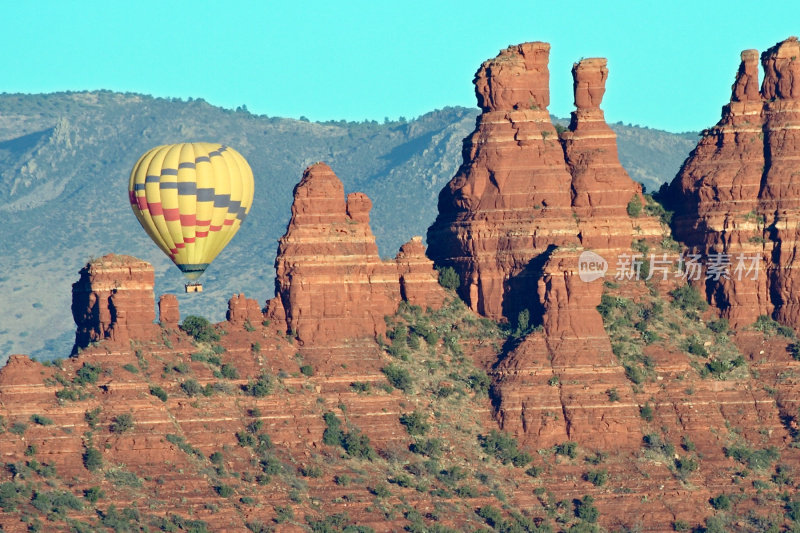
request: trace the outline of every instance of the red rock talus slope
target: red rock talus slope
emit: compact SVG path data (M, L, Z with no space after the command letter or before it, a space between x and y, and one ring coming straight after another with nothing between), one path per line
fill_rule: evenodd
M444 296L431 262L425 256L421 241L415 239L403 246L396 261L381 261L369 223L370 200L362 193L352 193L345 197L342 183L325 163L317 163L306 170L300 183L295 187L291 218L285 235L281 238L276 261L276 297L266 304L270 320L285 320L286 330L304 344L322 345L340 343L347 339L374 337L386 332L384 316L392 314L403 299L423 307L441 305Z
M692 252L706 256L726 257L730 261L731 279L708 280L707 296L735 326L752 323L759 315L767 314L791 326L800 326L800 293L797 289L800 278L795 265L800 217L800 187L798 179L798 163L800 155L800 45L794 36L762 53L761 60L765 74L762 86L758 91L758 52L752 49L741 53L742 62L732 89L731 103L723 107L722 117L716 126L707 130L671 185L671 192L677 210L675 218L675 236L689 246ZM758 276L747 271L755 261L759 266ZM742 275L735 271L737 266L745 268Z
M615 135L605 123L599 105L604 92L607 70L603 59L584 60L574 66L576 107L570 128L560 140L547 111L549 99L548 43L536 42L510 47L482 65L475 77L476 94L481 111L475 131L464 141L463 163L458 173L439 194L439 216L428 231L429 255L438 264L455 267L461 277L460 293L472 310L490 318L515 318L519 311L531 306L525 299L535 292L543 264L553 247L578 244L604 250L629 248L632 234L648 236L660 230L653 221L632 223L626 208L633 195L640 195L641 187L632 181L619 163Z
M101 258L90 261L80 272L80 280L73 285L72 313L77 325L76 339L74 350L85 348L92 342L107 339L119 345L126 345L131 338L146 340L151 340L158 335L158 328L153 324L155 317L155 306L153 294L154 280L154 272L152 266L147 263L130 256L109 254Z

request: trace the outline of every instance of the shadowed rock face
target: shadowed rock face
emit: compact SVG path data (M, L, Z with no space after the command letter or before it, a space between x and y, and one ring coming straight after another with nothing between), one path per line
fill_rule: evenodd
M569 131L558 135L547 110L549 99L548 43L534 42L510 47L481 65L474 80L479 107L484 111L477 119L476 129L464 142L463 163L456 175L440 193L438 218L428 230L429 256L438 264L455 267L461 277L460 294L474 311L494 319L514 319L520 310L537 306L534 296L546 257L554 247L579 245L607 251L628 249L633 235L644 237L661 233L657 223L649 219L632 222L626 208L633 195L641 195L641 187L633 182L619 163L615 134L606 124L600 106L608 73L605 58L584 59L573 67L576 108Z
M80 272L80 280L73 285L72 313L77 327L75 344L73 352L86 347L92 342L106 340L119 345L126 345L130 339L151 340L158 336L159 328L154 324L155 316L155 305L153 293L154 281L154 271L150 264L130 256L109 254L101 258L89 262Z
M345 197L342 183L325 163L318 163L306 169L301 181L295 188L291 219L286 233L280 240L277 259L276 298L267 302L267 311L271 320L285 321L287 330L302 342L320 345L340 343L347 339L370 337L385 333L384 315L392 314L402 300L424 307L439 307L444 299L443 289L439 286L432 262L425 257L421 238L404 245L396 261L381 261L369 223L369 212L373 204L364 193L352 193Z
M754 261L759 264L759 276L731 274L731 279L709 280L706 285L707 298L736 326L752 323L760 315L766 314L792 326L800 326L800 292L796 290L800 278L793 264L797 253L800 216L800 186L797 163L800 153L800 45L793 36L760 55L765 77L758 92L758 53L754 50L743 51L730 102L723 107L721 120L712 128L707 130L671 185L671 193L676 204L675 236L689 245L693 253L730 255L732 271L744 259L748 265Z

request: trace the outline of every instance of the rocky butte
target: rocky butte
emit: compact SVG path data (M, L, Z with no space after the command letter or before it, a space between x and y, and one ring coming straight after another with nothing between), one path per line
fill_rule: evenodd
M440 214L428 233L428 256L460 275L459 294L441 287L420 237L411 238L393 260L380 260L369 223L370 200L361 193L346 194L334 171L322 162L307 168L295 189L290 221L278 247L275 295L265 303L238 293L229 300L225 323L182 322L175 295L160 295L156 325L152 266L133 257L109 255L87 264L73 287L73 314L77 328L75 357L43 364L15 354L0 371L0 524L3 532L72 530L257 531L687 531L793 531L800 520L797 477L800 466L798 343L794 330L764 316L753 328L747 316L764 312L791 324L795 202L791 160L796 159L796 40L791 39L764 53L765 82L758 91L757 52L747 51L722 122L706 134L672 186L687 207L676 216L675 231L689 248L681 248L654 215L666 215L620 167L614 138L600 108L608 71L605 59L588 58L573 65L575 111L567 130L558 133L548 115L548 44L532 42L510 47L481 66L474 81L481 110L474 133L464 141L464 164L440 195ZM713 307L675 271L642 261L639 278L610 270L604 280L583 281L577 259L587 249L610 257L651 254L674 263L683 251L752 250L770 261L765 284L727 281L707 286Z
M763 314L793 327L800 325L800 295L796 265L800 198L798 160L800 152L800 44L794 36L760 54L764 77L759 91L759 54L755 49L741 52L741 64L732 87L731 102L723 107L721 120L713 127L703 132L702 138L670 186L669 194L675 210L675 237L686 243L692 253L729 262L736 275L707 280L704 288L707 297L734 326L751 324ZM757 276L749 273L758 268Z

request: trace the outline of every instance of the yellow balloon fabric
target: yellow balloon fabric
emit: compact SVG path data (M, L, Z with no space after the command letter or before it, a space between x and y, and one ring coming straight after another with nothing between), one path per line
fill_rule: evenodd
M200 142L159 146L150 150L139 159L131 172L129 184L129 197L134 214L150 237L172 260L189 280L198 278L236 233L250 210L253 197L254 187L252 170L244 158L232 148L220 144Z

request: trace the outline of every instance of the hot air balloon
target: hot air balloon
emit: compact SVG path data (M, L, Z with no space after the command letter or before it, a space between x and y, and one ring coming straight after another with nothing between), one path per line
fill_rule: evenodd
M177 266L189 280L196 280L233 237L249 212L252 203L254 188L252 171L245 159L234 149L220 144L200 142L158 146L145 153L134 166L129 179L129 196L133 212L149 236ZM187 284L187 292L202 290L200 284Z

